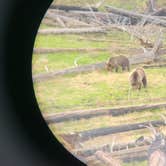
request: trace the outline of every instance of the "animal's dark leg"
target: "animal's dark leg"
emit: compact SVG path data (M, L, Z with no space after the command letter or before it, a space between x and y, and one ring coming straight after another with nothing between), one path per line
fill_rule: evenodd
M141 82L138 86L138 89L141 90Z
M115 67L115 71L118 72L118 67Z
M128 71L130 71L130 65L128 65L127 68Z
M122 65L122 71L124 71L126 67L124 66L126 65Z
M109 70L111 72L113 72L113 67L110 67Z
M148 87L147 86L147 80L146 76L145 76L142 81L144 88Z

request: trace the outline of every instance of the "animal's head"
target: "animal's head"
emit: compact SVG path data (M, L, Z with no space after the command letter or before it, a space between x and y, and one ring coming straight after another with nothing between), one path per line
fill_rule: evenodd
M141 85L141 82L140 82L138 73L135 71L130 75L130 83L132 87L132 89L137 90L135 89L140 89Z
M135 90L140 89L141 85L139 82L135 81L136 82L132 82L131 85L133 90Z
M112 63L108 62L106 62L106 68L108 71L112 71L112 70L114 67Z

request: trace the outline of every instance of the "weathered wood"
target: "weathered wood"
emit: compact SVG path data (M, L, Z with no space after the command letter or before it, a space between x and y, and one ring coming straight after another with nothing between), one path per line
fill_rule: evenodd
M58 25L55 21L47 18L45 18L44 20L43 18L42 24L44 24L51 27L57 27Z
M145 145L145 146L138 147L129 149L127 150L123 150L116 152L111 153L111 155L115 158L122 160L124 162L130 162L143 160L147 159L147 154L148 156L147 151L149 146Z
M85 140L100 136L102 136L112 134L118 133L132 131L130 130L135 130L144 129L146 124L147 126L150 122L154 127L156 127L160 125L165 125L165 122L163 121L151 121L149 122L138 123L132 124L122 125L118 126L110 127L95 129L90 130L81 132L78 133L81 139Z
M77 19L66 16L61 15L57 13L54 13L50 11L47 11L47 12L44 19L42 20L45 21L45 19L49 19L57 23L58 25L58 22L60 26L61 24L61 22L59 22L59 19L63 21L64 25L67 27L90 27L91 25L86 23L86 22L81 21ZM63 25L62 27L64 27Z
M148 166L165 166L166 164L166 137L161 131L157 130L151 125L149 125L148 128L152 132L153 136L152 142L149 148L148 149ZM163 117L164 119L166 118L164 117Z
M32 53L37 54L46 54L53 53L68 52L97 52L104 51L108 51L111 49L109 48L34 48L34 52Z
M70 134L65 134L61 135L64 139L68 139L69 142L70 142L69 140L73 140L73 142L77 142L79 141L83 142L91 139L96 137L108 135L118 133L127 132L133 130L138 130L146 128L145 126L150 124L150 123L155 127L159 126L163 126L166 125L164 121L149 121L147 122L139 123L123 125L116 126L110 127L101 128L88 130L86 131L78 132L74 134L68 135Z
M88 149L77 149L73 152L77 155L84 157L86 157L94 155L94 153L95 153L100 150L104 152L106 152L110 153L111 151L110 144L105 144L107 145L104 145L100 147ZM146 138L144 139L146 140L141 141L143 142L137 143L134 141L128 143L122 144L115 144L112 149L113 152L123 150L134 148L147 145L150 145L150 141L152 141Z
M163 151L159 150L157 150L153 152L150 156L148 162L148 166L166 166L166 155Z
M52 4L49 8L50 9L54 9L63 10L68 12L69 11L75 10L80 11L89 11L91 10L87 7L74 6L70 5L71 6L67 5L56 5ZM93 7L91 7L93 11L98 11L98 9L92 6Z
M87 166L104 166L102 162L99 160L98 161L94 155L92 156L90 156L84 159L85 162Z
M155 0L148 0L147 5L147 12L148 14L153 12L157 10L155 8L156 4L155 6Z
M98 27L94 28L96 27L93 27L89 28L63 28L63 29L61 28L57 29L59 28L54 29L56 28L42 29L37 32L39 33L37 34L44 35L55 35L70 34L76 34L91 33L106 33L105 29Z
M160 34L156 40L152 49L151 50L139 55L134 55L130 57L129 58L130 64L134 64L147 63L152 62L156 59L159 58L158 54L160 47L161 49L162 43L162 33L160 33Z
M166 16L166 8L162 8L152 13L151 15L156 16Z
M117 8L110 6L106 6L107 11L112 13L128 17L139 20L140 21L143 19L147 20L145 21L152 24L159 25L165 27L166 27L166 21L164 20L159 19L152 16L141 14L134 12L133 12L126 10Z
M112 154L101 152L103 151L98 151L93 155L96 155L94 156L104 164L107 166L121 166L121 162L118 160L112 157Z
M157 65L153 64L155 65L145 65L142 67L146 69L147 68L157 68L166 67L166 64L155 64Z
M166 16L153 16L160 19L166 20Z
M74 154L76 154L76 155L84 157L84 158L90 156L94 155L96 152L100 150L104 152L112 152L110 150L110 146L111 145L107 144L105 145L104 145L100 147L93 148L89 149L78 149L74 150Z
M36 54L51 54L55 53L68 52L96 52L109 51L113 49L111 48L34 48L33 53ZM118 50L120 49L121 52L126 52L130 54L134 53L132 52L137 52L137 54L142 52L142 49L136 49L132 48L128 50L126 50L122 48L123 49L118 48ZM112 42L111 40L90 39L90 40L98 42ZM160 49L159 51L159 55L161 55L166 54L166 49ZM87 39L79 38L81 39L79 40L89 40ZM116 51L117 48L114 48L116 49L112 51ZM148 51L150 50L148 49L147 49Z
M148 156L147 151L149 146L145 146L141 147L138 147L126 150L124 150L116 152L110 153L105 153L109 155L110 155L114 158L122 161L127 163L135 161L142 161L146 160ZM85 159L86 163L91 163L96 160L96 158L93 154L92 156L90 156L86 158Z
M94 12L88 11L90 12L76 11L65 12L53 10L49 9L46 14L45 17L49 16L49 15L53 18L57 16L58 15L63 16L61 17L65 16L65 17L70 19L70 18L81 21L82 22L86 23L92 26L99 25L99 23L101 23L105 25L107 25L111 23L116 24L118 20L118 23L122 23L124 24L125 22L129 24L132 25L130 24L136 23L133 20L127 17L122 17L118 15L106 12ZM124 20L125 20L127 21L124 22ZM50 12L51 14L51 15L49 14Z
M101 63L94 64L81 66L80 67L76 67L72 68L59 71L55 71L48 73L44 73L38 74L33 76L33 80L36 82L45 81L43 80L53 79L57 77L58 76L60 76L68 74L75 74L85 72L99 70L103 68L104 68L105 64L105 62L101 62Z
M120 25L113 24L107 27L109 28L107 29L112 28L113 28L123 32L125 32L139 40L142 46L144 46L146 48L152 48L153 46L152 42L148 39L140 32L139 31L138 29L136 30L135 31L133 26L128 26L122 25L124 26ZM142 28L141 26L140 28Z
M162 108L166 108L166 103L162 103L158 104L142 105L138 106L122 107L106 109L102 109L86 110L75 111L64 113L59 113L53 114L49 116L45 116L45 119L48 124L54 123L58 123L60 122L73 120L86 119L94 117L107 115L114 116L124 115L125 114L135 112L139 112L147 110L153 110Z

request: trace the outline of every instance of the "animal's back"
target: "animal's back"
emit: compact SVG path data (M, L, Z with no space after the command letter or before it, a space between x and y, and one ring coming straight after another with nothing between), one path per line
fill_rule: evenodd
M134 69L132 73L130 74L129 79L135 79L136 81L137 78L141 78L145 76L145 72L143 68L141 67L137 67L139 68Z
M129 62L128 58L122 55L118 56L117 55L117 60L120 66L121 65L125 64L128 65L129 63Z
M143 68L142 67L138 67L138 69L137 67L135 71L139 73L138 74L142 75L140 76L145 76L145 72Z

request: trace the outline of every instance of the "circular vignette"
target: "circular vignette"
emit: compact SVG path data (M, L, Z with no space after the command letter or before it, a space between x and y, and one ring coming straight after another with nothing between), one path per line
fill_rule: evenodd
M51 2L50 0L31 0L27 2L23 1L15 0L15 4L9 1L10 5L11 3L10 10L8 13L8 25L4 35L5 35L5 57L4 61L5 69L5 91L8 95L6 98L6 106L8 106L4 115L6 121L5 124L10 132L3 137L9 139L10 143L6 149L10 155L10 163L21 165L61 165L65 165L69 163L73 166L78 165L85 165L69 153L57 140L49 129L40 112L35 96L33 87L31 66L32 60L32 52L36 35L41 21Z

